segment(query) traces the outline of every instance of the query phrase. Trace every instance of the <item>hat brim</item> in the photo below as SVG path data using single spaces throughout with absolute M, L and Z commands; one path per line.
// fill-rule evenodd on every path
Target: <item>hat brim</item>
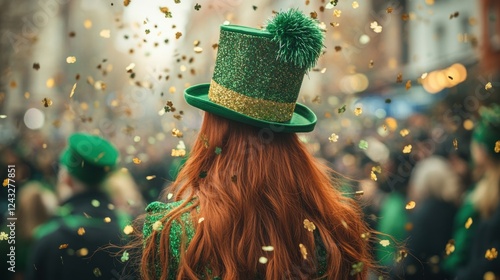
M 297 103 L 294 110 L 291 120 L 287 122 L 275 122 L 262 120 L 250 117 L 210 101 L 208 94 L 210 84 L 206 83 L 193 86 L 186 89 L 184 95 L 186 102 L 192 106 L 225 118 L 244 123 L 250 125 L 263 128 L 268 128 L 276 132 L 309 132 L 313 130 L 317 121 L 316 115 L 308 108 L 304 105 Z

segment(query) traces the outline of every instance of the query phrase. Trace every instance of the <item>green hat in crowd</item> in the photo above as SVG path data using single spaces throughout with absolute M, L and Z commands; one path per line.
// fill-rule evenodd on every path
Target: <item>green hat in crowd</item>
M 185 99 L 190 105 L 225 118 L 263 128 L 274 126 L 282 132 L 308 132 L 313 130 L 317 120 L 316 115 L 304 105 L 296 103 L 304 75 L 314 66 L 321 52 L 323 45 L 323 34 L 316 20 L 306 16 L 297 10 L 293 9 L 285 12 L 280 12 L 261 29 L 232 25 L 223 25 L 220 29 L 220 36 L 214 72 L 210 83 L 195 85 L 185 90 Z
M 83 133 L 75 133 L 70 136 L 68 142 L 68 147 L 65 149 L 60 158 L 60 163 L 66 167 L 70 175 L 91 187 L 100 184 L 109 173 L 111 171 L 115 168 L 119 154 L 118 150 L 108 141 L 100 137 Z
M 480 143 L 485 147 L 487 151 L 492 157 L 500 160 L 500 105 L 494 104 L 490 107 L 482 107 L 480 110 L 480 114 L 481 120 L 477 123 L 473 133 L 473 140 Z

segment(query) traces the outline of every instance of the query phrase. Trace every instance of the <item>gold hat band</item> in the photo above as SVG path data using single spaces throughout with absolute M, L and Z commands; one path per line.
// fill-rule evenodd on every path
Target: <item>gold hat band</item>
M 239 113 L 258 119 L 267 121 L 278 122 L 285 122 L 291 120 L 296 104 L 295 102 L 289 103 L 284 103 L 260 99 L 250 97 L 231 90 L 219 84 L 213 80 L 211 80 L 208 98 L 213 102 L 228 108 Z

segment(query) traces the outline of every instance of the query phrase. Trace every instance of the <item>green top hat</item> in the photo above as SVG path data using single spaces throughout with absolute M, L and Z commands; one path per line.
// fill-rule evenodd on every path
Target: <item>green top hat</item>
M 495 159 L 500 160 L 500 106 L 494 103 L 491 107 L 481 107 L 480 112 L 481 120 L 477 123 L 472 136 L 474 140 L 482 144 L 486 149 L 489 154 Z
M 202 84 L 193 86 L 185 90 L 185 100 L 191 105 L 206 111 L 226 118 L 258 127 L 269 127 L 274 125 L 283 132 L 308 132 L 313 130 L 317 120 L 315 114 L 304 105 L 296 103 L 304 75 L 309 70 L 314 66 L 320 54 L 323 43 L 323 35 L 316 21 L 296 10 L 290 10 L 286 12 L 280 12 L 269 22 L 264 30 L 256 29 L 242 26 L 226 25 L 221 26 L 219 45 L 213 77 L 210 84 Z
M 113 170 L 116 164 L 119 153 L 117 149 L 108 141 L 98 136 L 81 133 L 75 133 L 69 137 L 68 146 L 62 154 L 59 161 L 68 169 L 69 174 L 91 187 L 100 184 L 108 173 Z

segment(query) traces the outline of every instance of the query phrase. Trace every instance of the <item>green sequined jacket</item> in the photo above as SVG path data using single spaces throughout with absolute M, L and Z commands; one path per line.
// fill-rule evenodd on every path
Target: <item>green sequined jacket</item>
M 171 226 L 169 240 L 170 238 L 169 251 L 169 267 L 168 280 L 175 280 L 180 259 L 181 238 L 183 233 L 185 233 L 187 242 L 186 247 L 187 248 L 195 233 L 194 226 L 189 212 L 181 214 L 181 219 L 185 226 L 184 230 L 178 221 L 172 221 Z M 147 213 L 144 224 L 143 233 L 144 243 L 151 236 L 153 231 L 162 229 L 162 224 L 156 223 L 161 220 L 167 213 L 181 205 L 185 201 L 178 201 L 169 203 L 155 202 L 150 203 L 146 208 Z M 318 275 L 320 276 L 324 274 L 326 270 L 326 265 L 327 253 L 321 240 L 319 234 L 315 233 L 316 244 L 318 244 L 316 254 L 319 263 L 318 270 Z M 161 268 L 159 263 L 154 263 L 157 277 L 159 279 L 161 275 Z M 159 249 L 159 238 L 155 241 Z M 219 277 L 215 277 L 212 279 L 220 279 Z

